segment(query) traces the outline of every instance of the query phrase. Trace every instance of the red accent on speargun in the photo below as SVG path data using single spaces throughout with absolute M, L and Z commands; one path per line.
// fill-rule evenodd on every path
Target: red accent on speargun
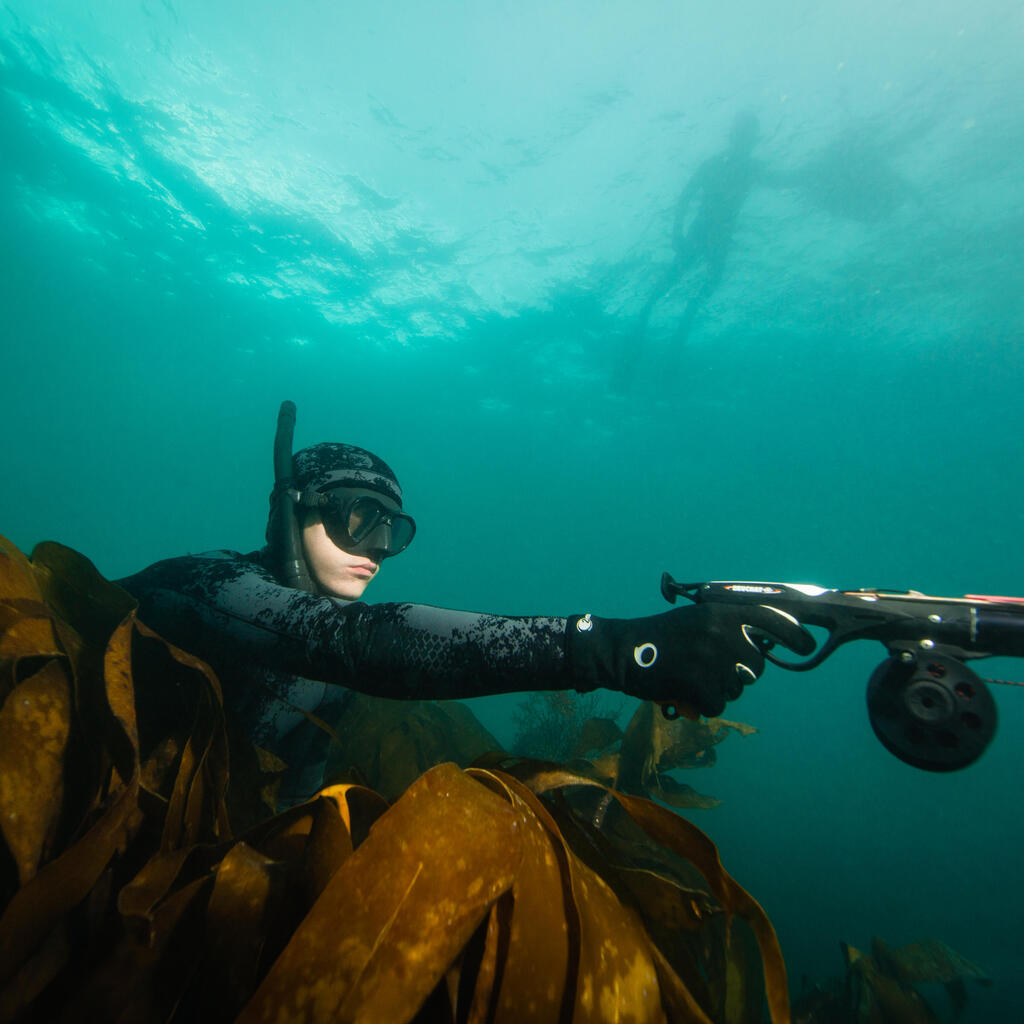
M 1024 597 L 1014 597 L 1004 596 L 984 595 L 968 594 L 963 596 L 967 599 L 982 601 L 992 603 L 1003 603 L 1024 604 Z

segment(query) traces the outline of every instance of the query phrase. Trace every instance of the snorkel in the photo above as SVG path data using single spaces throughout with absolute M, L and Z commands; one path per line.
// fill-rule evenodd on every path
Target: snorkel
M 305 561 L 299 522 L 294 510 L 296 494 L 292 456 L 293 438 L 296 419 L 296 405 L 290 401 L 283 401 L 280 407 L 274 444 L 274 468 L 275 480 L 270 521 L 268 529 L 268 542 L 272 568 L 283 584 L 288 587 L 309 592 L 317 592 Z

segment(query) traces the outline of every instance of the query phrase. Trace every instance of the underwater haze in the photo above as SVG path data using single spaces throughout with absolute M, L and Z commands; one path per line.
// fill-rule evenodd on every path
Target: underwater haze
M 507 613 L 647 615 L 664 609 L 658 578 L 795 580 L 829 586 L 914 588 L 937 594 L 1024 594 L 1024 402 L 1024 4 L 1014 2 L 688 2 L 567 0 L 270 3 L 265 0 L 11 0 L 0 6 L 0 388 L 8 438 L 0 455 L 0 531 L 25 550 L 48 538 L 78 548 L 114 579 L 164 557 L 222 547 L 249 552 L 262 543 L 279 401 L 298 404 L 297 445 L 343 439 L 380 453 L 396 470 L 419 528 L 415 544 L 384 572 L 367 597 Z M 885 649 L 860 642 L 807 674 L 770 669 L 726 714 L 760 730 L 719 747 L 717 766 L 679 776 L 724 803 L 687 814 L 717 842 L 727 869 L 760 900 L 778 929 L 793 985 L 842 973 L 839 946 L 938 938 L 992 972 L 994 988 L 971 988 L 965 1021 L 1024 1021 L 1021 859 L 1024 842 L 1024 689 L 996 685 L 1000 730 L 978 764 L 937 776 L 896 761 L 874 738 L 865 710 L 865 682 Z M 475 702 L 482 720 L 506 743 L 517 696 Z M 1024 681 L 1022 662 L 982 662 L 981 674 Z

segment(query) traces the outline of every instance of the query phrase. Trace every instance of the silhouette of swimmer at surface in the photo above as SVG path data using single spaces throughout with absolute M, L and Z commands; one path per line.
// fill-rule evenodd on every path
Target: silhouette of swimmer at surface
M 696 170 L 682 192 L 677 203 L 672 232 L 672 243 L 676 257 L 655 284 L 638 316 L 635 332 L 627 339 L 613 383 L 620 391 L 628 388 L 639 359 L 651 314 L 659 302 L 691 271 L 701 270 L 674 335 L 673 347 L 682 346 L 688 337 L 697 314 L 722 281 L 739 214 L 753 186 L 770 178 L 766 166 L 751 155 L 759 137 L 759 122 L 755 115 L 745 111 L 735 118 L 726 149 L 704 161 Z

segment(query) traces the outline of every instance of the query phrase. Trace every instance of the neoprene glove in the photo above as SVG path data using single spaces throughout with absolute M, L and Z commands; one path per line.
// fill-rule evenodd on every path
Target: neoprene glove
M 720 715 L 727 701 L 739 697 L 744 685 L 756 680 L 765 667 L 761 644 L 780 643 L 802 656 L 811 653 L 817 644 L 812 636 L 792 617 L 768 605 L 746 606 L 709 603 L 690 605 L 645 618 L 611 619 L 587 615 L 569 618 L 567 632 L 567 655 L 574 686 L 581 691 L 604 686 L 642 699 L 682 704 L 707 717 Z

